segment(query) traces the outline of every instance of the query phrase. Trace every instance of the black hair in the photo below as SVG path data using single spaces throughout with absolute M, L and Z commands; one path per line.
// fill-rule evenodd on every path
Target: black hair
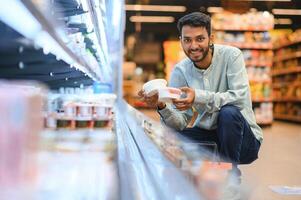
M 177 26 L 180 36 L 183 26 L 188 25 L 194 27 L 205 27 L 209 36 L 211 33 L 211 20 L 210 16 L 200 12 L 195 12 L 188 14 L 182 17 L 178 20 Z

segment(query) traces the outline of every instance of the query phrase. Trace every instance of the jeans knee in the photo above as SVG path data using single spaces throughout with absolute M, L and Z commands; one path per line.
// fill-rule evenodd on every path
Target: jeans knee
M 241 114 L 240 113 L 239 109 L 235 106 L 231 105 L 225 105 L 220 109 L 218 117 L 218 123 L 227 123 L 227 124 L 235 121 L 239 119 Z

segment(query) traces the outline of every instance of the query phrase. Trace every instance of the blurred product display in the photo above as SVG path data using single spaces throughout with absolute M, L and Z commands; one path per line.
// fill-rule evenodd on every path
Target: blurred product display
M 266 11 L 264 12 L 258 12 L 254 11 L 243 14 L 236 14 L 224 11 L 226 12 L 218 13 L 212 15 L 212 24 L 215 37 L 214 41 L 219 44 L 224 44 L 234 46 L 241 49 L 244 57 L 250 83 L 251 95 L 257 123 L 263 125 L 270 125 L 273 121 L 272 87 L 271 69 L 273 62 L 273 46 L 271 36 L 268 30 L 272 30 L 274 26 L 274 19 L 273 15 Z
M 112 94 L 95 94 L 75 95 L 53 94 L 49 94 L 47 105 L 47 109 L 45 115 L 45 127 L 50 128 L 66 128 L 70 129 L 87 128 L 99 128 L 103 127 L 112 126 L 113 107 L 116 99 L 116 95 Z
M 244 14 L 238 14 L 225 11 L 223 12 L 214 14 L 212 17 L 212 21 L 213 21 L 212 25 L 214 30 L 221 30 L 228 31 L 226 30 L 242 31 L 240 30 L 247 31 L 267 31 L 273 29 L 274 25 L 274 17 L 268 12 L 267 11 L 263 12 L 252 11 Z
M 272 72 L 273 80 L 273 88 L 274 110 L 274 114 L 276 119 L 282 119 L 292 121 L 301 122 L 301 49 L 300 30 L 296 30 L 295 32 L 288 34 L 284 35 L 278 39 L 275 43 L 275 49 L 274 47 L 275 54 L 274 63 Z
M 42 112 L 43 98 L 41 90 L 43 90 L 41 86 L 37 84 L 32 84 L 25 82 L 4 82 L 0 81 L 0 97 L 1 101 L 0 106 L 0 128 L 0 189 L 0 197 L 6 199 L 21 199 L 19 198 L 31 199 L 32 193 L 37 176 L 37 159 L 36 154 L 38 149 L 39 137 L 39 133 L 42 129 L 43 125 L 43 116 Z

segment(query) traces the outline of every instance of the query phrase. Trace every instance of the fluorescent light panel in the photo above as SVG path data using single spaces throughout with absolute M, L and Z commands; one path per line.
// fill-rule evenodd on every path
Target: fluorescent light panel
M 158 12 L 156 11 L 163 12 L 184 12 L 186 11 L 186 7 L 184 6 L 176 6 L 158 5 L 137 5 L 139 4 L 133 5 L 127 4 L 125 7 L 126 10 L 129 11 L 151 11 Z
M 234 0 L 237 1 L 258 1 L 271 2 L 291 2 L 291 0 Z
M 292 24 L 292 20 L 289 18 L 275 18 L 274 21 L 275 24 L 280 25 L 288 25 Z
M 131 22 L 149 23 L 171 23 L 175 21 L 174 17 L 170 16 L 131 16 L 130 19 Z
M 225 10 L 221 7 L 208 7 L 207 10 L 209 13 L 219 13 L 224 11 Z
M 278 15 L 301 15 L 301 9 L 272 9 L 273 14 Z

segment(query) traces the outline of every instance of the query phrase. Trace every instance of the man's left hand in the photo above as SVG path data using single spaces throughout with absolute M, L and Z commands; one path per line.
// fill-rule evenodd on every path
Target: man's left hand
M 186 94 L 186 96 L 185 98 L 177 99 L 173 100 L 173 104 L 175 105 L 178 110 L 183 111 L 192 108 L 193 102 L 194 104 L 195 94 L 195 90 L 191 88 L 187 87 L 181 87 L 183 88 L 179 88 L 182 92 Z

